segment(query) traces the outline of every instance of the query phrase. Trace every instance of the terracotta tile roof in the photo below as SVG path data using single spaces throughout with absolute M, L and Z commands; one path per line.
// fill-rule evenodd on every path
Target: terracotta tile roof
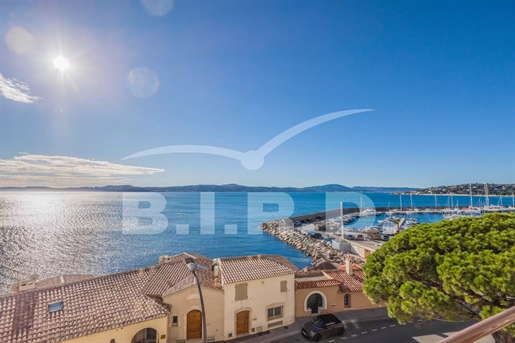
M 142 290 L 143 293 L 151 296 L 155 296 L 159 297 L 169 288 L 181 280 L 185 278 L 191 274 L 187 268 L 183 260 L 179 262 L 171 263 L 166 263 L 159 266 L 154 274 L 146 285 Z
M 340 271 L 342 270 L 336 271 L 331 270 L 329 271 L 324 271 L 328 276 L 340 282 L 340 291 L 345 293 L 352 292 L 361 292 L 363 288 L 364 278 L 363 271 L 360 270 L 354 271 L 352 275 L 350 275 L 345 271 Z
M 341 282 L 334 280 L 328 276 L 322 271 L 318 270 L 311 270 L 309 271 L 303 271 L 295 273 L 295 289 L 300 289 L 317 288 L 326 287 L 339 286 Z
M 361 270 L 362 270 L 362 267 L 361 266 L 357 264 L 353 264 L 352 266 L 352 270 L 356 271 Z M 346 266 L 347 265 L 343 264 L 339 266 L 338 269 L 339 270 L 345 271 L 346 270 Z
M 307 271 L 300 271 L 295 273 L 295 279 L 309 278 L 316 277 L 323 277 L 327 278 L 323 272 L 319 270 L 311 270 Z
M 205 269 L 210 269 L 212 265 L 212 260 L 199 254 L 188 254 L 185 253 L 169 257 L 163 262 L 158 265 L 156 272 L 148 283 L 143 289 L 143 293 L 153 296 L 160 297 L 169 289 L 185 278 L 192 276 L 190 271 L 188 270 L 184 261 L 185 257 L 194 257 L 197 264 L 205 267 Z
M 219 282 L 215 282 L 215 278 L 213 272 L 209 269 L 199 269 L 197 272 L 197 276 L 202 287 L 206 287 L 215 289 L 222 290 L 221 283 Z M 194 276 L 190 273 L 188 276 L 177 283 L 163 293 L 162 296 L 164 297 L 175 293 L 192 286 L 195 285 L 195 281 Z
M 292 274 L 298 270 L 298 268 L 286 259 L 277 255 L 258 255 L 252 256 L 226 258 L 220 258 L 220 268 L 222 279 L 224 283 L 233 283 L 278 276 Z
M 80 281 L 44 288 L 40 288 L 4 296 L 0 296 L 0 343 L 32 343 L 46 342 L 51 343 L 63 341 L 136 323 L 166 316 L 170 313 L 164 306 L 142 293 L 142 289 L 157 271 L 157 267 L 152 267 L 98 277 Z M 49 314 L 49 304 L 62 302 L 63 309 Z
M 300 281 L 296 280 L 295 283 L 295 289 L 318 288 L 336 286 L 340 286 L 341 283 L 339 281 L 330 279 L 329 279 L 324 280 L 304 281 Z

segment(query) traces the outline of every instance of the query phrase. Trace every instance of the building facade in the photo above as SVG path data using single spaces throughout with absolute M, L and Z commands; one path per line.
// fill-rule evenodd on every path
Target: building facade
M 295 305 L 294 276 L 297 268 L 286 259 L 276 255 L 260 255 L 256 256 L 218 259 L 217 263 L 220 271 L 224 294 L 225 339 L 230 339 L 264 331 L 293 323 L 295 319 Z
M 295 313 L 296 317 L 304 317 L 319 314 L 332 313 L 344 311 L 369 309 L 383 307 L 383 305 L 373 304 L 363 292 L 364 275 L 360 266 L 354 265 L 348 259 L 346 265 L 337 270 L 331 270 L 300 272 L 297 273 L 295 279 Z
M 201 255 L 184 253 L 176 256 L 162 256 L 156 266 L 97 277 L 86 275 L 63 276 L 40 281 L 33 279 L 19 282 L 13 286 L 13 294 L 0 296 L 0 343 L 62 342 L 73 343 L 92 342 L 121 343 L 171 343 L 200 342 L 202 338 L 202 312 L 198 287 L 200 286 L 205 305 L 207 341 L 224 341 L 293 323 L 295 319 L 295 283 L 294 276 L 298 269 L 286 259 L 276 255 L 263 255 L 216 259 L 212 260 Z M 198 266 L 196 274 L 198 281 L 188 269 L 185 258 L 192 258 Z

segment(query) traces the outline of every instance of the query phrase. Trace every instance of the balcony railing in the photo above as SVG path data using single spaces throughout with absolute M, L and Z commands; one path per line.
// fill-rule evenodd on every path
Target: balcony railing
M 439 343 L 467 343 L 474 342 L 482 338 L 500 330 L 505 327 L 515 322 L 515 306 L 479 322 L 456 333 L 440 341 Z

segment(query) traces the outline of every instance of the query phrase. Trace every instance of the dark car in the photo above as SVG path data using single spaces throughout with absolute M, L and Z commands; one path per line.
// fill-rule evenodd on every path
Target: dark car
M 350 235 L 346 235 L 345 238 L 348 240 L 356 240 L 356 237 L 354 235 L 348 234 Z
M 312 340 L 316 342 L 320 341 L 323 338 L 335 335 L 339 335 L 340 336 L 344 334 L 345 330 L 343 323 L 335 315 L 331 314 L 325 314 L 317 316 L 303 326 L 301 332 L 303 336 L 309 340 Z
M 358 234 L 356 238 L 356 240 L 360 241 L 364 241 L 364 236 L 360 234 Z
M 307 235 L 309 235 L 309 237 L 316 239 L 320 239 L 324 237 L 319 233 L 315 232 L 311 232 Z

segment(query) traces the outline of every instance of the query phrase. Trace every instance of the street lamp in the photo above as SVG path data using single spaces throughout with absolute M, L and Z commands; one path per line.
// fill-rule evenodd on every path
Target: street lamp
M 189 271 L 194 275 L 197 285 L 201 304 L 202 316 L 202 342 L 205 343 L 207 342 L 207 333 L 206 320 L 204 303 L 200 284 L 198 277 L 196 273 L 197 269 L 197 265 L 194 260 L 193 258 L 189 257 L 184 260 Z

